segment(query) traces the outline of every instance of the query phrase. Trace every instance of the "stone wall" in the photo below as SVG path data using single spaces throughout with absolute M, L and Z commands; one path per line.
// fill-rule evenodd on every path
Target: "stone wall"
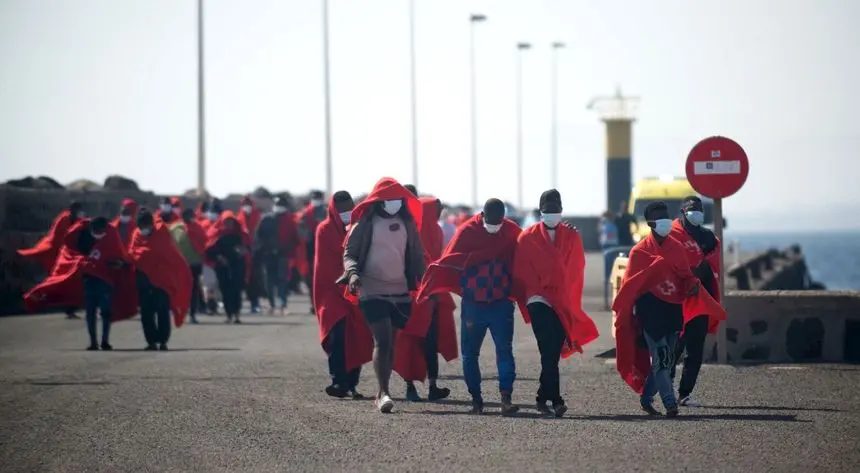
M 860 362 L 860 292 L 842 291 L 733 291 L 727 294 L 724 304 L 728 314 L 726 325 L 728 345 L 728 358 L 730 362 L 760 362 L 777 363 L 800 362 Z M 705 353 L 711 354 L 712 360 L 716 360 L 716 336 L 708 336 Z

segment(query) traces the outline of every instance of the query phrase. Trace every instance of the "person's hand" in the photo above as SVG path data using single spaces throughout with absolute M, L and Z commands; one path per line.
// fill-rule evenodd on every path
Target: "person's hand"
M 697 280 L 689 289 L 687 295 L 690 296 L 694 296 L 698 295 L 701 285 Z
M 578 231 L 578 228 L 574 225 L 568 221 L 561 220 L 560 225 L 561 225 L 569 229 L 574 231 Z
M 356 274 L 352 274 L 349 279 L 348 287 L 349 293 L 356 296 L 361 285 L 360 277 Z

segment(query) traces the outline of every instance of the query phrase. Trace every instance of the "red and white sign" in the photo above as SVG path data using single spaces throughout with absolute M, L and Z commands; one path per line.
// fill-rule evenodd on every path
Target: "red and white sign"
M 726 137 L 714 136 L 705 139 L 696 144 L 689 153 L 686 163 L 686 176 L 691 185 L 697 192 L 706 197 L 717 199 L 728 197 L 740 190 L 748 177 L 749 165 L 746 153 L 738 143 Z

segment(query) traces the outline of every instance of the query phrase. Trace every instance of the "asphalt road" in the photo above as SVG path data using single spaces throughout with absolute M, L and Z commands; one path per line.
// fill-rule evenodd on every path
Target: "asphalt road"
M 586 354 L 563 362 L 563 389 L 570 408 L 566 419 L 541 418 L 532 408 L 540 359 L 529 327 L 518 323 L 515 345 L 519 376 L 513 398 L 524 407 L 516 417 L 500 417 L 493 402 L 484 416 L 467 415 L 468 399 L 459 362 L 443 365 L 443 385 L 454 390 L 445 404 L 409 403 L 397 398 L 394 414 L 384 415 L 372 409 L 371 401 L 335 400 L 321 392 L 328 381 L 324 355 L 319 346 L 315 318 L 309 315 L 306 297 L 292 300 L 293 316 L 245 316 L 243 325 L 225 325 L 220 317 L 203 317 L 204 323 L 175 330 L 169 352 L 144 352 L 140 324 L 134 321 L 115 324 L 112 337 L 115 352 L 87 352 L 84 322 L 66 320 L 60 315 L 9 317 L 0 319 L 0 472 L 219 472 L 350 471 L 354 472 L 451 471 L 827 471 L 858 471 L 860 463 L 860 366 L 840 365 L 729 367 L 710 365 L 703 369 L 698 393 L 706 408 L 684 409 L 678 419 L 650 419 L 639 413 L 637 398 L 621 381 L 611 363 L 594 356 L 612 346 L 608 313 L 602 312 L 601 267 L 598 256 L 591 256 L 585 305 L 605 335 L 587 348 Z M 482 361 L 486 401 L 497 402 L 491 341 L 488 336 Z M 374 393 L 372 373 L 368 366 L 360 387 L 365 394 Z M 394 380 L 395 397 L 403 397 L 404 383 Z

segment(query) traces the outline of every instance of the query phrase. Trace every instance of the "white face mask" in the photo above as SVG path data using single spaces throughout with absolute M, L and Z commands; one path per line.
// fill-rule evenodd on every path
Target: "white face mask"
M 252 206 L 248 205 L 244 205 L 243 207 L 242 205 L 242 210 L 244 213 L 249 214 L 252 212 Z
M 165 213 L 173 211 L 172 210 L 172 205 L 168 204 L 161 204 L 160 206 L 160 210 Z
M 119 219 L 121 223 L 129 223 L 131 220 L 131 216 L 127 215 L 121 215 Z
M 85 218 L 86 214 L 86 213 L 82 211 L 78 211 L 76 214 L 76 218 L 81 219 Z
M 217 220 L 218 216 L 217 214 L 213 212 L 209 212 L 207 215 L 207 216 L 210 221 L 214 221 Z
M 152 229 L 150 228 L 146 228 L 148 229 L 140 229 L 140 234 L 144 236 L 148 236 L 152 233 Z
M 484 227 L 488 233 L 493 234 L 499 232 L 502 226 L 502 224 L 496 224 L 496 225 L 484 223 Z
M 348 212 L 342 212 L 339 214 L 340 218 L 345 225 L 348 225 L 351 221 L 351 211 L 346 211 Z
M 658 236 L 664 237 L 668 235 L 671 231 L 672 223 L 672 219 L 659 219 L 654 221 L 655 225 L 653 230 Z
M 402 200 L 388 200 L 384 202 L 384 211 L 390 215 L 394 215 L 401 210 L 402 205 Z
M 274 213 L 277 214 L 282 214 L 286 212 L 286 208 L 281 206 L 275 206 L 273 209 Z
M 310 201 L 311 205 L 315 207 L 322 205 L 323 205 L 323 201 L 318 199 L 314 199 Z
M 704 222 L 704 213 L 701 211 L 686 211 L 685 214 L 686 220 L 691 224 L 695 226 L 701 226 Z
M 105 235 L 105 233 L 98 234 L 94 233 L 91 232 L 92 235 L 94 239 L 98 240 L 102 239 Z
M 553 229 L 560 223 L 561 219 L 561 213 L 541 213 L 541 219 L 544 224 L 549 228 Z

